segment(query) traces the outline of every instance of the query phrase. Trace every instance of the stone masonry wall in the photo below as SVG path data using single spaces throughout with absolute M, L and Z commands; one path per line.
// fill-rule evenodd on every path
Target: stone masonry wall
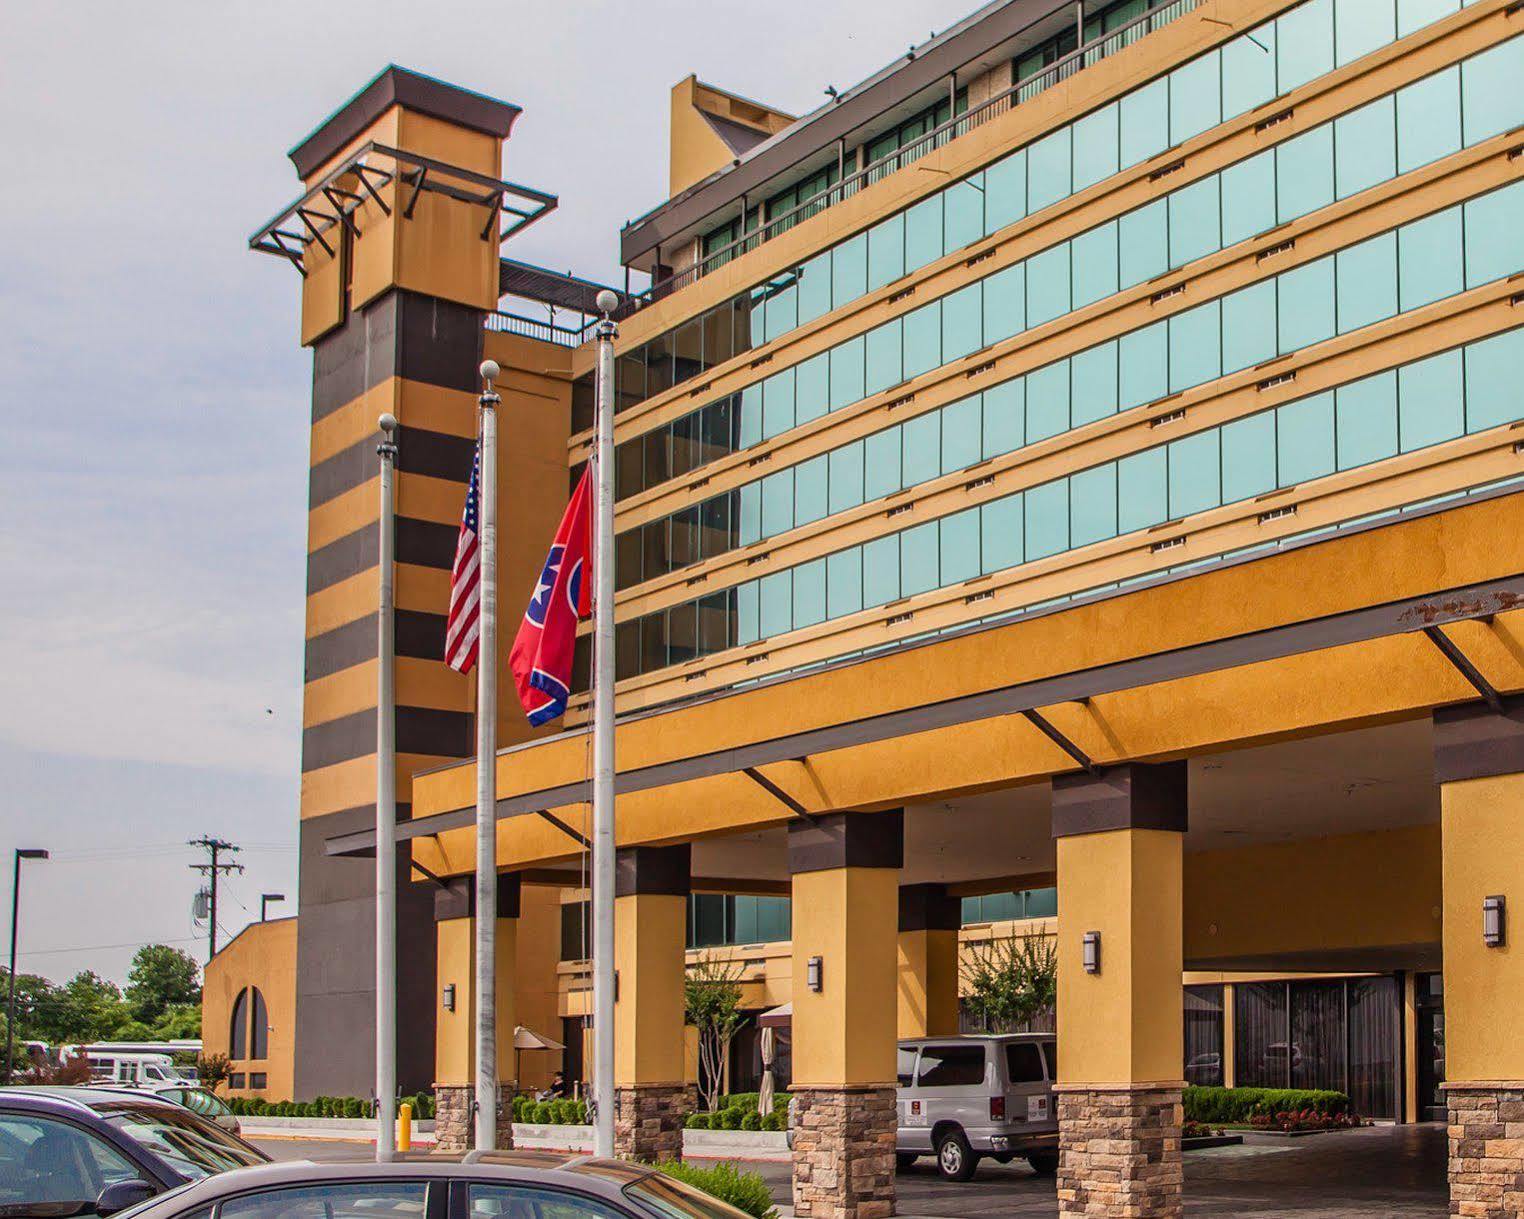
M 475 1131 L 473 1108 L 475 1093 L 474 1085 L 435 1085 L 436 1106 L 435 1127 L 436 1151 L 452 1153 L 461 1153 L 474 1147 Z M 497 1149 L 513 1148 L 512 1103 L 515 1092 L 513 1084 L 499 1084 L 497 1115 Z
M 793 1148 L 793 1194 L 795 1215 L 812 1219 L 882 1219 L 895 1213 L 895 1146 L 897 1126 L 896 1092 L 894 1088 L 844 1089 L 794 1089 L 797 1106 Z
M 1183 1114 L 1181 1088 L 1061 1088 L 1057 1096 L 1061 1154 L 1056 1188 L 1060 1215 L 1123 1217 L 1179 1217 L 1182 1213 L 1183 1167 L 1181 1145 Z
M 1449 1112 L 1448 1140 L 1449 1214 L 1480 1219 L 1513 1219 L 1524 1214 L 1524 1080 L 1499 1083 L 1453 1083 L 1444 1085 Z
M 681 1159 L 684 1123 L 696 1106 L 696 1089 L 688 1085 L 654 1085 L 633 1087 L 615 1087 L 614 1148 L 616 1158 L 650 1162 Z

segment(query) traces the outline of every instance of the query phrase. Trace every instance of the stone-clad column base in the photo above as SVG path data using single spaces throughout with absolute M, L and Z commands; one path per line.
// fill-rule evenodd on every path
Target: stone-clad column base
M 1123 1217 L 1179 1217 L 1182 1213 L 1183 1164 L 1181 1150 L 1183 1088 L 1178 1085 L 1147 1085 L 1091 1087 L 1059 1085 L 1057 1101 L 1060 1138 L 1060 1160 L 1057 1177 L 1057 1194 L 1060 1215 Z
M 793 1134 L 793 1196 L 795 1215 L 812 1219 L 882 1219 L 895 1213 L 895 1147 L 897 1128 L 896 1090 L 892 1088 L 793 1088 L 797 1111 Z
M 475 1124 L 473 1115 L 474 1085 L 435 1085 L 436 1104 L 435 1127 L 436 1151 L 458 1153 L 473 1149 L 475 1144 Z M 497 1110 L 497 1150 L 513 1149 L 513 1118 L 512 1103 L 517 1087 L 510 1083 L 500 1083 Z
M 1524 1214 L 1524 1081 L 1447 1082 L 1444 1087 L 1449 1112 L 1448 1145 L 1449 1213 L 1456 1216 L 1474 1216 L 1480 1219 L 1513 1219 Z
M 681 1159 L 683 1134 L 686 1118 L 696 1108 L 696 1089 L 690 1085 L 643 1085 L 615 1087 L 614 1148 L 616 1158 L 649 1162 Z

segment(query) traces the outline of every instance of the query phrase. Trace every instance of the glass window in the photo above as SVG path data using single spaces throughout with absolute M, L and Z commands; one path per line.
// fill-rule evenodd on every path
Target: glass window
M 1281 274 L 1277 281 L 1279 346 L 1281 353 L 1291 352 L 1325 340 L 1335 334 L 1335 259 L 1325 258 Z
M 757 581 L 751 581 L 737 586 L 737 632 L 736 643 L 741 646 L 760 639 L 760 592 Z
M 1069 509 L 1067 480 L 1060 480 L 1030 489 L 1025 494 L 1025 548 L 1027 560 L 1032 561 L 1069 549 Z
M 982 394 L 982 457 L 988 458 L 1016 450 L 1025 443 L 1025 379 L 1017 378 L 992 387 Z
M 1397 377 L 1393 370 L 1338 388 L 1335 395 L 1336 449 L 1339 470 L 1354 468 L 1398 454 Z
M 1216 429 L 1209 430 L 1171 442 L 1168 446 L 1169 514 L 1171 519 L 1176 519 L 1217 506 L 1221 503 L 1220 451 L 1220 432 Z
M 1524 184 L 1516 184 L 1465 202 L 1464 208 L 1465 258 L 1465 287 L 1472 288 L 1524 268 L 1524 224 L 1519 223 L 1524 211 Z
M 1332 392 L 1326 392 L 1277 408 L 1277 437 L 1278 481 L 1281 486 L 1294 485 L 1329 474 L 1335 470 L 1335 442 Z
M 1389 232 L 1339 252 L 1335 258 L 1338 289 L 1337 312 L 1338 332 L 1342 334 L 1392 316 L 1397 312 L 1397 240 L 1395 234 Z
M 1466 417 L 1467 432 L 1473 433 L 1524 417 L 1524 378 L 1519 375 L 1524 366 L 1524 330 L 1514 330 L 1471 345 L 1465 351 Z
M 832 307 L 832 252 L 827 250 L 805 263 L 798 272 L 798 310 L 797 323 L 802 325 L 829 312 Z
M 0 1113 L 0 1191 L 9 1214 L 94 1215 L 94 1201 L 107 1184 L 139 1178 L 140 1172 L 106 1142 L 70 1124 L 39 1116 Z
M 896 427 L 864 438 L 864 502 L 898 491 L 903 485 L 901 471 L 901 442 L 900 429 Z
M 940 438 L 941 430 L 939 412 L 933 411 L 907 421 L 901 426 L 902 440 L 902 475 L 904 487 L 915 486 L 937 477 L 941 472 Z
M 1168 482 L 1165 450 L 1162 446 L 1120 459 L 1118 463 L 1119 532 L 1123 534 L 1162 523 L 1168 519 Z
M 984 236 L 984 191 L 983 174 L 979 173 L 966 180 L 954 183 L 945 189 L 944 219 L 945 233 L 943 246 L 945 252 L 960 249 Z
M 833 411 L 865 398 L 865 340 L 862 335 L 834 348 L 829 352 L 830 366 L 830 409 Z
M 982 324 L 982 303 L 983 285 L 975 282 L 941 299 L 941 362 L 947 363 L 967 355 L 983 346 Z
M 940 413 L 941 433 L 941 473 L 947 473 L 965 468 L 981 460 L 980 395 L 976 394 L 944 407 Z
M 1397 0 L 1397 36 L 1402 37 L 1449 14 L 1459 11 L 1460 5 L 1458 0 Z
M 1062 243 L 1027 259 L 1027 319 L 1029 328 L 1038 326 L 1071 310 L 1070 261 L 1070 249 L 1068 243 Z
M 890 535 L 865 543 L 862 547 L 862 574 L 863 604 L 865 608 L 883 605 L 900 597 L 900 541 L 898 536 Z
M 799 321 L 796 277 L 792 271 L 782 275 L 769 286 L 765 306 L 765 340 L 770 342 L 798 326 Z M 753 319 L 757 316 L 754 310 Z
M 1399 397 L 1398 431 L 1401 451 L 1407 452 L 1461 436 L 1465 431 L 1465 397 L 1462 378 L 1463 357 L 1461 351 L 1449 351 L 1398 369 Z
M 794 489 L 795 505 L 795 525 L 803 525 L 818 520 L 827 515 L 828 455 L 821 454 L 798 465 L 795 469 Z
M 1070 359 L 1071 381 L 1071 426 L 1075 427 L 1117 413 L 1118 345 L 1113 340 L 1078 353 Z
M 1072 193 L 1071 160 L 1071 129 L 1065 126 L 1029 146 L 1027 150 L 1028 170 L 1028 211 L 1034 213 Z
M 1222 502 L 1233 503 L 1266 493 L 1276 488 L 1275 411 L 1265 411 L 1224 425 L 1221 432 Z
M 1026 217 L 1026 182 L 1027 174 L 1026 151 L 1022 149 L 1006 157 L 988 168 L 985 173 L 986 228 L 988 232 L 993 232 Z
M 1169 147 L 1169 81 L 1166 76 L 1124 96 L 1119 100 L 1120 162 L 1123 167 L 1135 165 Z
M 1169 348 L 1168 321 L 1162 320 L 1146 327 L 1125 334 L 1118 339 L 1119 355 L 1119 408 L 1124 410 L 1168 395 Z
M 828 511 L 833 514 L 858 505 L 864 502 L 864 441 L 857 441 L 833 450 L 827 455 L 829 467 L 828 488 Z
M 988 573 L 1016 566 L 1024 561 L 1023 497 L 1017 493 L 986 504 L 981 508 L 981 556 L 983 571 Z
M 1225 44 L 1221 50 L 1222 74 L 1222 106 L 1224 119 L 1239 115 L 1271 99 L 1276 93 L 1275 66 L 1275 23 L 1267 23 Z
M 1237 1086 L 1250 1086 L 1283 1088 L 1289 1086 L 1289 1044 L 1287 1024 L 1287 984 L 1283 982 L 1237 984 L 1234 989 L 1235 999 L 1235 1082 Z
M 939 582 L 938 535 L 938 522 L 930 521 L 902 532 L 899 536 L 900 544 L 901 595 L 910 596 L 936 588 Z
M 823 621 L 826 616 L 826 565 L 824 557 L 799 565 L 793 569 L 793 606 L 792 625 L 794 629 L 800 629 Z
M 983 343 L 987 346 L 1025 330 L 1025 263 L 1018 263 L 982 281 L 983 294 Z
M 973 1086 L 985 1082 L 985 1048 L 983 1044 L 944 1045 L 923 1045 L 919 1066 L 918 1086 L 923 1088 Z
M 1388 95 L 1334 120 L 1334 133 L 1336 157 L 1335 174 L 1336 196 L 1343 199 L 1396 176 L 1396 148 L 1395 101 Z
M 1399 89 L 1395 96 L 1397 147 L 1396 172 L 1404 173 L 1450 154 L 1461 147 L 1460 68 L 1455 66 Z
M 525 1185 L 490 1185 L 474 1183 L 469 1185 L 468 1219 L 517 1219 L 521 1216 L 532 1216 L 536 1219 L 619 1219 L 625 1212 L 583 1195 Z M 731 1208 L 721 1209 L 710 1202 L 688 1207 L 666 1200 L 671 1182 L 664 1178 L 656 1181 L 642 1181 L 630 1191 L 649 1206 L 655 1205 L 659 1214 L 705 1219 L 727 1215 Z M 321 1211 L 313 1211 L 313 1219 L 324 1219 Z M 372 1215 L 381 1207 L 374 1207 L 361 1214 Z M 225 1205 L 222 1214 L 228 1213 Z
M 1073 284 L 1073 307 L 1079 308 L 1114 294 L 1118 289 L 1119 256 L 1118 251 L 1118 224 L 1112 221 L 1077 236 L 1071 241 Z
M 934 301 L 903 316 L 903 379 L 908 380 L 942 364 L 941 345 L 941 301 Z
M 1123 288 L 1145 282 L 1168 270 L 1168 236 L 1167 199 L 1160 199 L 1148 205 L 1119 217 L 1120 283 Z
M 1037 1042 L 1016 1042 L 1006 1044 L 1007 1071 L 1009 1083 L 1013 1085 L 1045 1082 L 1043 1062 L 1039 1046 Z
M 897 1047 L 897 1078 L 899 1087 L 910 1087 L 913 1083 L 917 1056 L 919 1047 L 915 1046 L 907 1047 Z
M 1277 148 L 1277 220 L 1282 223 L 1304 216 L 1334 201 L 1333 158 L 1333 125 L 1324 124 L 1288 141 Z
M 940 587 L 946 587 L 980 574 L 980 521 L 979 508 L 975 507 L 943 517 L 937 523 L 939 530 Z
M 1218 178 L 1214 175 L 1174 192 L 1168 196 L 1170 267 L 1178 267 L 1220 249 L 1222 245 L 1220 224 L 1221 218 Z
M 832 291 L 832 307 L 840 307 L 867 294 L 867 261 L 868 233 L 862 233 L 835 247 L 831 253 Z
M 937 192 L 911 207 L 905 213 L 905 272 L 911 272 L 941 257 L 943 253 L 944 227 L 942 192 Z
M 1201 56 L 1173 70 L 1169 75 L 1170 105 L 1170 145 L 1177 145 L 1218 124 L 1222 117 L 1219 55 L 1214 51 Z
M 785 633 L 791 628 L 792 606 L 791 570 L 785 570 L 762 577 L 758 582 L 759 588 L 759 616 L 761 637 L 766 638 Z
M 1252 366 L 1274 357 L 1277 353 L 1276 310 L 1276 283 L 1274 279 L 1267 280 L 1224 297 L 1221 302 L 1222 328 L 1222 372 L 1227 374 Z
M 1516 37 L 1466 61 L 1461 65 L 1462 89 L 1463 134 L 1467 146 L 1508 130 L 1524 121 L 1524 94 L 1518 86 L 1524 76 L 1524 40 Z
M 1029 373 L 1026 378 L 1026 407 L 1027 443 L 1032 443 L 1067 431 L 1070 425 L 1069 382 L 1069 361 L 1061 360 Z
M 761 383 L 755 383 L 744 388 L 740 396 L 739 447 L 744 448 L 760 443 L 763 438 L 763 392 Z M 648 480 L 644 485 L 649 486 L 655 484 Z
M 853 547 L 828 556 L 826 562 L 827 616 L 833 619 L 857 612 L 863 607 L 863 553 L 860 547 Z
M 1220 325 L 1220 301 L 1209 301 L 1169 319 L 1170 360 L 1170 391 L 1176 392 L 1214 379 L 1221 374 Z
M 1276 19 L 1277 81 L 1277 94 L 1285 94 L 1333 69 L 1334 35 L 1332 18 L 1333 0 L 1309 0 Z
M 759 540 L 763 536 L 762 525 L 762 485 L 760 481 L 743 485 L 739 490 L 739 512 L 738 535 L 740 546 L 749 545 Z
M 904 250 L 905 246 L 905 217 L 903 213 L 897 213 L 867 231 L 867 257 L 868 290 L 873 291 L 898 279 L 905 274 Z
M 1335 7 L 1335 48 L 1337 66 L 1347 64 L 1395 40 L 1395 0 L 1337 0 Z
M 789 368 L 762 381 L 763 399 L 763 438 L 768 439 L 792 428 L 795 424 L 794 396 L 795 369 Z
M 1268 149 L 1221 171 L 1222 238 L 1224 246 L 1230 246 L 1276 225 L 1275 197 L 1275 149 Z
M 796 424 L 802 424 L 826 414 L 829 406 L 829 355 L 823 352 L 795 366 L 795 410 Z
M 1457 293 L 1463 289 L 1463 256 L 1461 207 L 1452 207 L 1442 212 L 1408 224 L 1398 230 L 1399 304 L 1403 312 Z
M 1113 537 L 1117 534 L 1117 488 L 1115 463 L 1108 464 L 1070 476 L 1071 522 L 1071 544 L 1076 547 Z
M 1221 1086 L 1223 1082 L 1224 987 L 1218 985 L 1185 987 L 1183 996 L 1185 1077 L 1188 1084 L 1199 1086 Z
M 231 1219 L 365 1219 L 378 1214 L 423 1216 L 426 1183 L 382 1179 L 360 1183 L 326 1183 L 267 1190 L 226 1200 L 218 1208 L 219 1215 Z M 611 1216 L 616 1213 L 602 1207 L 585 1211 L 569 1210 L 566 1215 Z M 475 1212 L 488 1215 L 493 1211 Z
M 903 380 L 902 367 L 902 345 L 900 320 L 896 319 L 867 332 L 865 351 L 866 362 L 865 395 L 872 395 L 898 384 Z
M 794 469 L 788 468 L 777 472 L 761 480 L 762 495 L 761 537 L 774 537 L 794 527 Z
M 1073 146 L 1073 171 L 1075 191 L 1079 191 L 1118 172 L 1119 144 L 1118 105 L 1113 103 L 1077 121 L 1074 125 Z

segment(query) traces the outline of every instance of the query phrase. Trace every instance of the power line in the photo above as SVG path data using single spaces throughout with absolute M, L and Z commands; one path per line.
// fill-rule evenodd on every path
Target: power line
M 219 876 L 235 872 L 242 873 L 244 868 L 242 864 L 220 862 L 220 855 L 238 852 L 239 847 L 224 840 L 205 836 L 191 840 L 188 845 L 206 850 L 209 856 L 209 862 L 189 865 L 192 869 L 209 878 L 210 899 L 209 920 L 209 963 L 216 953 L 218 923 L 217 911 Z
M 176 944 L 193 942 L 200 939 L 199 935 L 185 937 L 171 938 L 157 938 L 141 941 L 56 948 L 35 949 L 19 952 L 18 957 L 71 954 L 72 953 L 142 947 L 152 944 Z

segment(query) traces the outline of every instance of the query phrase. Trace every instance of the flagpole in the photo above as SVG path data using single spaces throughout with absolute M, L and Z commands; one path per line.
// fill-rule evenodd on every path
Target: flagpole
M 498 395 L 492 387 L 501 370 L 496 362 L 488 359 L 479 366 L 484 388 L 479 396 L 481 440 L 479 494 L 480 597 L 479 601 L 478 686 L 476 715 L 477 745 L 475 963 L 476 1018 L 475 1025 L 475 1149 L 488 1151 L 496 1147 L 498 1092 L 496 1042 L 496 967 L 495 932 L 497 900 L 495 767 L 497 706 L 497 481 L 496 448 Z
M 382 435 L 378 447 L 380 477 L 377 729 L 375 996 L 375 1025 L 376 1161 L 389 1162 L 395 1157 L 396 1034 L 395 953 L 396 848 L 395 841 L 396 796 L 394 650 L 394 470 L 397 448 L 394 438 L 397 420 L 391 413 L 383 413 L 377 422 Z
M 595 328 L 597 346 L 594 546 L 593 795 L 593 862 L 592 895 L 593 934 L 595 1154 L 606 1157 L 614 1154 L 614 1034 L 615 982 L 614 885 L 615 863 L 614 604 L 615 576 L 613 515 L 614 493 L 614 342 L 619 332 L 610 315 L 619 302 L 612 290 L 599 291 L 596 303 L 603 316 Z

